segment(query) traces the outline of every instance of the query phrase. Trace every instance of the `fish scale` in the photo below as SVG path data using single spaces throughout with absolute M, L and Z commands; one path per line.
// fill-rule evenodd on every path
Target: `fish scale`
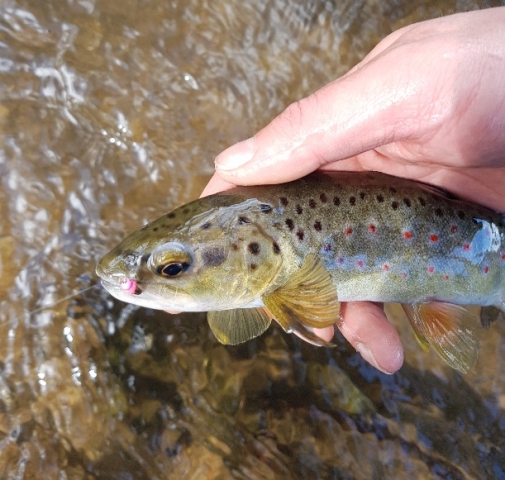
M 314 330 L 339 323 L 340 301 L 398 302 L 402 305 L 422 346 L 430 344 L 450 366 L 466 372 L 475 361 L 479 345 L 475 332 L 477 322 L 462 305 L 482 305 L 481 322 L 486 325 L 505 310 L 505 230 L 503 214 L 460 200 L 436 187 L 372 172 L 319 173 L 282 185 L 239 187 L 183 205 L 132 234 L 100 260 L 96 270 L 105 288 L 119 299 L 143 306 L 174 311 L 207 311 L 210 328 L 222 343 L 234 345 L 264 333 L 273 318 L 288 332 L 292 332 L 317 345 L 331 345 L 314 334 Z
M 336 284 L 340 301 L 363 300 L 410 303 L 414 301 L 441 300 L 467 304 L 503 304 L 505 288 L 504 235 L 503 216 L 490 210 L 461 201 L 436 188 L 410 181 L 377 174 L 338 173 L 339 183 L 334 183 L 331 174 L 317 176 L 316 189 L 311 179 L 302 180 L 285 185 L 281 196 L 273 187 L 262 187 L 257 193 L 254 186 L 248 194 L 257 196 L 260 201 L 272 203 L 273 209 L 269 223 L 283 236 L 289 235 L 289 241 L 301 260 L 308 252 L 318 252 Z

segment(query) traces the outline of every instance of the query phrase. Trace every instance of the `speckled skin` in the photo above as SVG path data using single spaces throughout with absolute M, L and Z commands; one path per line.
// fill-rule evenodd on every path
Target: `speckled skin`
M 155 308 L 194 310 L 237 308 L 241 303 L 232 299 L 246 279 L 251 294 L 243 297 L 245 304 L 255 306 L 262 303 L 258 299 L 266 290 L 278 288 L 299 267 L 308 253 L 317 253 L 330 273 L 341 301 L 362 300 L 409 303 L 437 300 L 463 305 L 492 305 L 505 310 L 505 231 L 503 214 L 456 199 L 434 187 L 377 173 L 316 173 L 288 184 L 239 188 L 183 206 L 132 235 L 102 259 L 96 270 L 111 293 L 124 300 Z M 193 303 L 183 299 L 174 303 L 160 299 L 171 295 L 160 280 L 153 281 L 153 268 L 147 268 L 146 262 L 153 250 L 165 242 L 185 242 L 198 251 L 210 238 L 216 246 L 216 235 L 219 239 L 220 257 L 209 263 L 208 254 L 199 262 L 215 268 L 222 267 L 230 280 L 229 308 L 222 302 L 213 306 L 210 298 L 199 304 L 195 292 L 191 293 Z M 133 298 L 116 288 L 119 280 L 134 278 L 143 293 Z M 259 251 L 251 254 L 251 243 L 258 237 Z M 232 256 L 233 249 L 241 251 L 240 266 Z M 208 280 L 201 288 L 210 288 L 212 281 Z M 184 282 L 180 280 L 177 289 L 184 290 Z M 245 223 L 252 231 L 240 230 Z M 124 263 L 129 254 L 131 266 Z M 272 252 L 272 245 L 277 245 L 278 251 Z M 258 265 L 266 267 L 258 273 Z
M 436 299 L 458 304 L 493 305 L 503 309 L 505 300 L 505 239 L 504 216 L 486 208 L 456 199 L 439 189 L 420 183 L 376 173 L 342 173 L 316 174 L 282 186 L 240 188 L 231 192 L 242 192 L 272 206 L 272 213 L 264 216 L 264 221 L 290 242 L 300 259 L 310 252 L 318 252 L 335 281 L 340 301 L 363 300 L 409 303 Z

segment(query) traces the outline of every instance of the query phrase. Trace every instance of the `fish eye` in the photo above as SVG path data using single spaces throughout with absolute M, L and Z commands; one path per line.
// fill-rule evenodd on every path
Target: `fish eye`
M 174 277 L 185 271 L 189 268 L 189 264 L 185 262 L 181 263 L 170 263 L 163 265 L 157 266 L 157 273 L 162 276 L 167 277 Z
M 174 278 L 180 275 L 188 269 L 193 262 L 192 250 L 186 246 L 177 242 L 169 242 L 155 248 L 152 252 L 146 263 L 147 267 L 155 274 L 167 278 Z

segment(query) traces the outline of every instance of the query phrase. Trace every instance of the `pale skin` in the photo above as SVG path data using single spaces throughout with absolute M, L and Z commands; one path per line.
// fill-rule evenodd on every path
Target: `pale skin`
M 231 146 L 216 158 L 216 173 L 201 195 L 208 195 L 239 185 L 274 184 L 293 180 L 316 170 L 374 170 L 437 185 L 465 199 L 505 212 L 505 7 L 453 15 L 404 27 L 385 38 L 353 69 L 313 94 L 291 105 L 252 138 Z M 385 373 L 395 373 L 403 364 L 403 348 L 398 334 L 385 316 L 381 305 L 364 302 L 343 304 L 341 321 L 338 326 L 345 337 L 367 361 Z M 332 339 L 333 327 L 316 332 L 323 338 Z

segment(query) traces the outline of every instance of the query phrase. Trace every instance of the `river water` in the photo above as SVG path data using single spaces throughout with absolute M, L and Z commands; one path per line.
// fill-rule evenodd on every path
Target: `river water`
M 0 11 L 0 479 L 302 479 L 352 479 L 505 478 L 505 372 L 501 367 L 505 352 L 505 326 L 498 323 L 482 334 L 483 347 L 476 368 L 466 376 L 450 370 L 432 353 L 422 352 L 398 309 L 389 310 L 406 346 L 406 364 L 396 375 L 386 376 L 366 365 L 341 337 L 333 350 L 314 348 L 274 327 L 258 339 L 237 347 L 222 347 L 213 337 L 202 314 L 171 315 L 121 304 L 98 287 L 94 267 L 99 257 L 129 232 L 199 194 L 213 170 L 213 157 L 228 145 L 249 136 L 290 104 L 347 71 L 389 32 L 415 21 L 501 4 L 493 1 L 317 0 L 256 0 L 250 3 L 236 0 L 1 0 Z

